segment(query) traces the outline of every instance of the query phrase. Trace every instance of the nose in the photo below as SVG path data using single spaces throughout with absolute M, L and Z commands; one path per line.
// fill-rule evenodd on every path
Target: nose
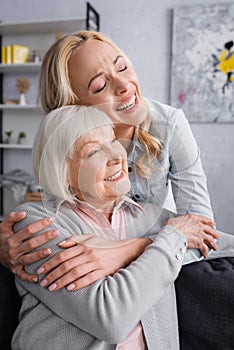
M 119 77 L 119 76 L 115 78 L 115 90 L 117 95 L 121 95 L 127 92 L 129 88 L 129 83 L 128 79 L 127 79 L 123 77 Z

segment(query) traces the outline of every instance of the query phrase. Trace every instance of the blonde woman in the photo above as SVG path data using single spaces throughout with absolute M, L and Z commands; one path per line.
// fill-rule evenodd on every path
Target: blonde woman
M 146 99 L 141 94 L 137 75 L 129 59 L 113 42 L 100 33 L 89 31 L 82 31 L 71 35 L 65 36 L 54 44 L 45 55 L 42 65 L 40 81 L 40 90 L 41 102 L 45 112 L 49 112 L 58 107 L 69 105 L 94 105 L 105 111 L 115 124 L 116 137 L 124 139 L 128 155 L 130 181 L 132 185 L 128 196 L 139 202 L 153 202 L 163 208 L 168 192 L 170 182 L 177 215 L 182 215 L 186 213 L 197 215 L 196 219 L 201 225 L 194 245 L 199 244 L 200 252 L 207 258 L 209 248 L 217 249 L 216 240 L 218 235 L 214 228 L 213 216 L 206 184 L 206 178 L 201 163 L 199 150 L 189 125 L 182 111 L 156 101 Z M 39 276 L 27 274 L 24 270 L 24 265 L 38 260 L 51 253 L 50 249 L 44 249 L 28 254 L 32 247 L 38 247 L 56 236 L 57 232 L 49 230 L 39 237 L 26 241 L 33 234 L 50 225 L 50 219 L 41 220 L 13 235 L 13 224 L 23 218 L 26 213 L 11 213 L 0 226 L 0 250 L 1 262 L 22 279 L 36 282 Z M 120 250 L 113 260 L 114 251 L 99 266 L 103 276 L 113 273 L 136 257 L 136 247 L 129 245 L 129 251 L 122 254 Z M 74 281 L 71 268 L 62 278 L 54 273 L 48 277 L 48 284 L 57 279 L 59 288 Z M 68 249 L 62 258 L 53 258 L 43 267 L 46 272 L 53 268 L 63 261 L 69 260 L 70 254 Z M 100 273 L 96 273 L 91 269 L 79 284 L 79 288 L 100 277 Z

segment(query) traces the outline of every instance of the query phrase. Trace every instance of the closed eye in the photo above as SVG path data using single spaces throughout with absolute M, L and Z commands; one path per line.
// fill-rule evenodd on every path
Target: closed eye
M 123 72 L 123 71 L 127 70 L 127 68 L 129 67 L 125 66 L 119 70 L 119 72 Z
M 90 158 L 96 154 L 100 151 L 100 148 L 96 148 L 94 149 L 87 154 L 86 158 Z
M 116 69 L 117 72 L 122 72 L 126 70 L 128 68 L 126 62 L 125 58 L 122 56 L 117 56 L 114 62 Z
M 97 89 L 94 93 L 98 93 L 102 91 L 102 89 L 103 91 L 106 86 L 106 84 L 104 84 L 101 88 Z

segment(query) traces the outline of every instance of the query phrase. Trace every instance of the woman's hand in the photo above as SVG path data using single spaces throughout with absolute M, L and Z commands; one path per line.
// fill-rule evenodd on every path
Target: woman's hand
M 33 238 L 31 236 L 51 225 L 52 219 L 48 217 L 33 223 L 14 234 L 13 225 L 26 217 L 26 213 L 12 212 L 7 217 L 0 225 L 0 263 L 18 276 L 22 280 L 30 282 L 38 282 L 38 276 L 29 274 L 24 269 L 24 265 L 30 264 L 42 259 L 51 254 L 51 250 L 46 248 L 39 250 L 35 252 L 29 253 L 32 249 L 37 248 L 46 243 L 57 236 L 59 233 L 54 230 L 50 230 Z
M 49 270 L 50 271 L 42 281 L 41 285 L 45 287 L 49 286 L 49 291 L 56 291 L 66 286 L 68 290 L 73 291 L 77 290 L 89 285 L 106 276 L 112 275 L 120 269 L 125 267 L 142 254 L 146 247 L 152 242 L 149 238 L 131 239 L 117 241 L 113 240 L 107 240 L 99 236 L 85 235 L 76 235 L 59 244 L 63 248 L 68 248 L 54 256 L 46 262 L 38 269 L 38 273 L 46 274 Z
M 168 225 L 176 227 L 179 230 L 185 235 L 188 244 L 188 248 L 194 248 L 199 249 L 204 257 L 208 259 L 208 247 L 218 251 L 218 247 L 214 240 L 220 238 L 220 236 L 214 228 L 215 224 L 212 220 L 203 216 L 190 214 L 185 215 L 169 219 L 164 225 Z

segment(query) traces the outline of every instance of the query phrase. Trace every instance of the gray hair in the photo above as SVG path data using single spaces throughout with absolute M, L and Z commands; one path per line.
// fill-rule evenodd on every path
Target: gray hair
M 68 174 L 68 158 L 71 154 L 75 143 L 78 139 L 95 128 L 107 125 L 113 126 L 113 124 L 109 118 L 101 111 L 93 107 L 73 106 L 67 106 L 56 109 L 43 118 L 34 140 L 32 155 L 33 171 L 37 181 L 46 191 L 59 198 L 72 202 L 74 201 L 74 195 L 69 191 Z

